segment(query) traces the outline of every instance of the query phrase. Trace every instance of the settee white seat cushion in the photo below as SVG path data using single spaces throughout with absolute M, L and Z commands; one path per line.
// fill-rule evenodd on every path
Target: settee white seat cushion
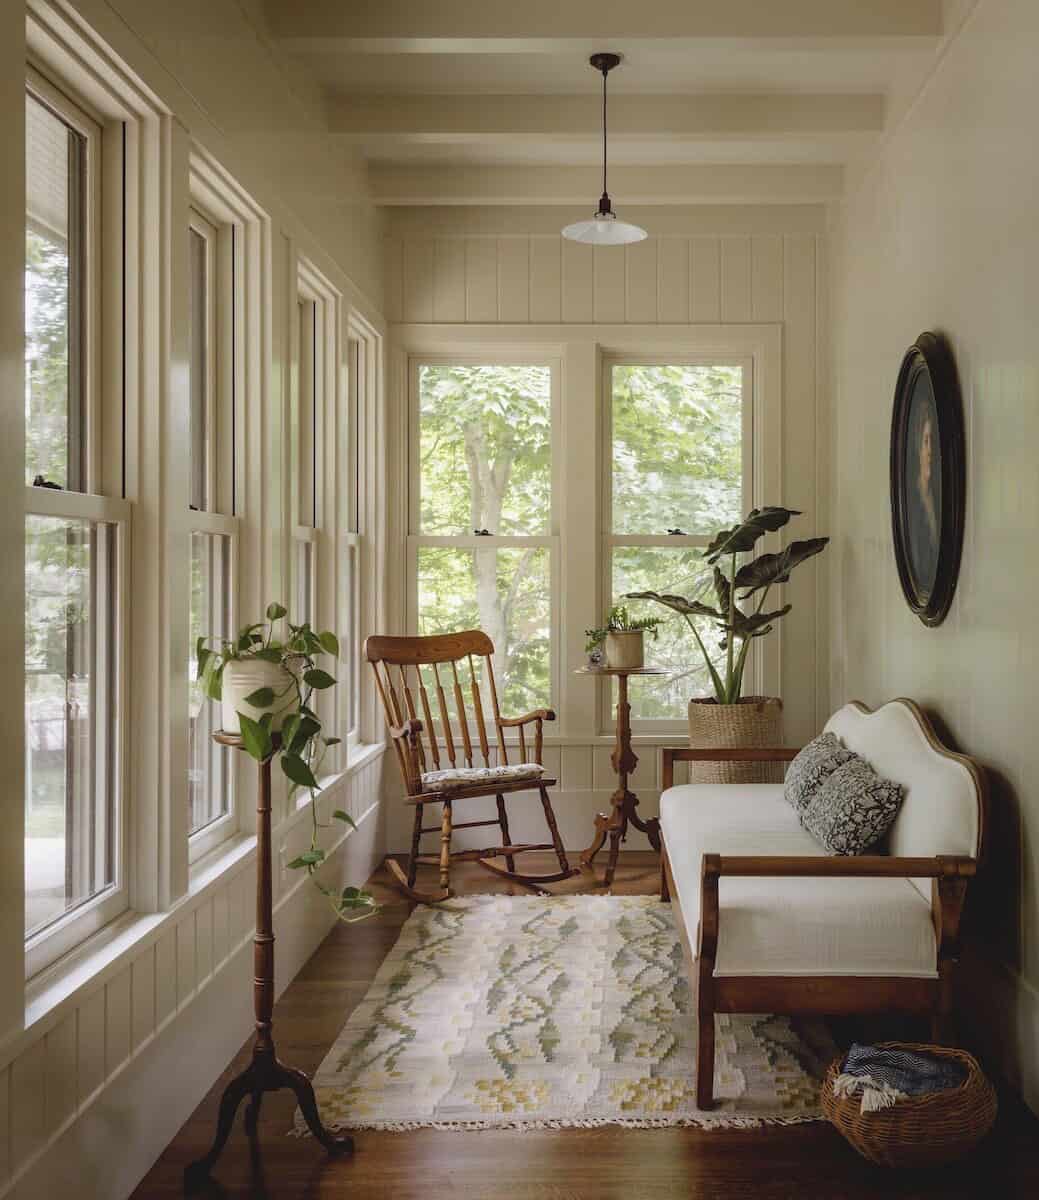
M 539 779 L 544 773 L 544 767 L 535 763 L 520 764 L 491 767 L 459 767 L 424 773 L 421 777 L 421 784 L 423 792 L 435 792 L 452 790 L 458 788 L 514 782 L 527 779 L 534 780 Z
M 719 976 L 809 976 L 816 975 L 936 977 L 936 945 L 929 901 L 906 879 L 723 877 L 719 881 L 719 939 L 714 973 Z M 825 853 L 815 839 L 803 829 L 780 784 L 707 784 L 675 786 L 662 794 L 660 820 L 679 903 L 694 955 L 699 917 L 702 854 L 733 855 L 820 856 Z

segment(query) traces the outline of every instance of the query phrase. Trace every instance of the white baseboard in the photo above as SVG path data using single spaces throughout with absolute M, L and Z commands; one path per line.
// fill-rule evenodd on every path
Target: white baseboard
M 94 1100 L 50 1142 L 19 1177 L 9 1193 L 11 1200 L 30 1200 L 67 1195 L 82 1200 L 125 1200 L 200 1102 L 220 1072 L 247 1038 L 252 1026 L 252 938 L 242 942 L 192 998 L 119 1073 L 110 1078 Z M 281 898 L 275 912 L 276 956 L 276 989 L 281 994 L 324 938 L 336 920 L 325 901 L 304 877 Z M 345 882 L 368 878 L 382 858 L 383 845 L 379 806 L 374 803 L 329 861 L 328 871 Z

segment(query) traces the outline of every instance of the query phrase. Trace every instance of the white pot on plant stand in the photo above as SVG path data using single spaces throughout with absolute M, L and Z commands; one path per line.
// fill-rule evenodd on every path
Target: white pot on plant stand
M 271 732 L 280 732 L 283 721 L 296 710 L 298 698 L 295 678 L 289 670 L 281 664 L 254 658 L 228 660 L 222 674 L 221 687 L 221 720 L 223 733 L 240 734 L 239 713 L 257 722 L 268 712 L 272 713 Z M 263 688 L 270 688 L 275 693 L 272 701 L 267 707 L 258 707 L 247 702 L 246 697 Z

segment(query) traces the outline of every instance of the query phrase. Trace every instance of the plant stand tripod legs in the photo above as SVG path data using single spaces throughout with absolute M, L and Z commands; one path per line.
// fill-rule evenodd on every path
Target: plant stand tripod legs
M 250 1064 L 248 1068 L 227 1085 L 221 1099 L 217 1127 L 212 1147 L 206 1155 L 187 1166 L 184 1172 L 184 1185 L 186 1191 L 192 1191 L 206 1180 L 212 1167 L 219 1157 L 230 1134 L 238 1108 L 242 1100 L 254 1089 L 254 1065 Z
M 319 1114 L 314 1091 L 310 1080 L 304 1072 L 278 1063 L 278 1067 L 285 1079 L 285 1085 L 291 1088 L 295 1094 L 298 1105 L 311 1133 L 330 1154 L 335 1155 L 352 1153 L 354 1148 L 353 1139 L 347 1135 L 333 1133 L 325 1128 Z

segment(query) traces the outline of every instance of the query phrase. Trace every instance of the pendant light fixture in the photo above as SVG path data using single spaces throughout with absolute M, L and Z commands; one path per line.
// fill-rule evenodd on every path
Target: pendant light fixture
M 595 53 L 589 60 L 591 66 L 602 74 L 602 95 L 603 189 L 597 212 L 593 218 L 568 225 L 562 231 L 562 236 L 573 241 L 596 245 L 623 245 L 641 241 L 647 237 L 646 231 L 640 227 L 618 220 L 613 210 L 606 183 L 607 161 L 607 96 L 607 74 L 621 62 L 621 56 L 613 53 Z

